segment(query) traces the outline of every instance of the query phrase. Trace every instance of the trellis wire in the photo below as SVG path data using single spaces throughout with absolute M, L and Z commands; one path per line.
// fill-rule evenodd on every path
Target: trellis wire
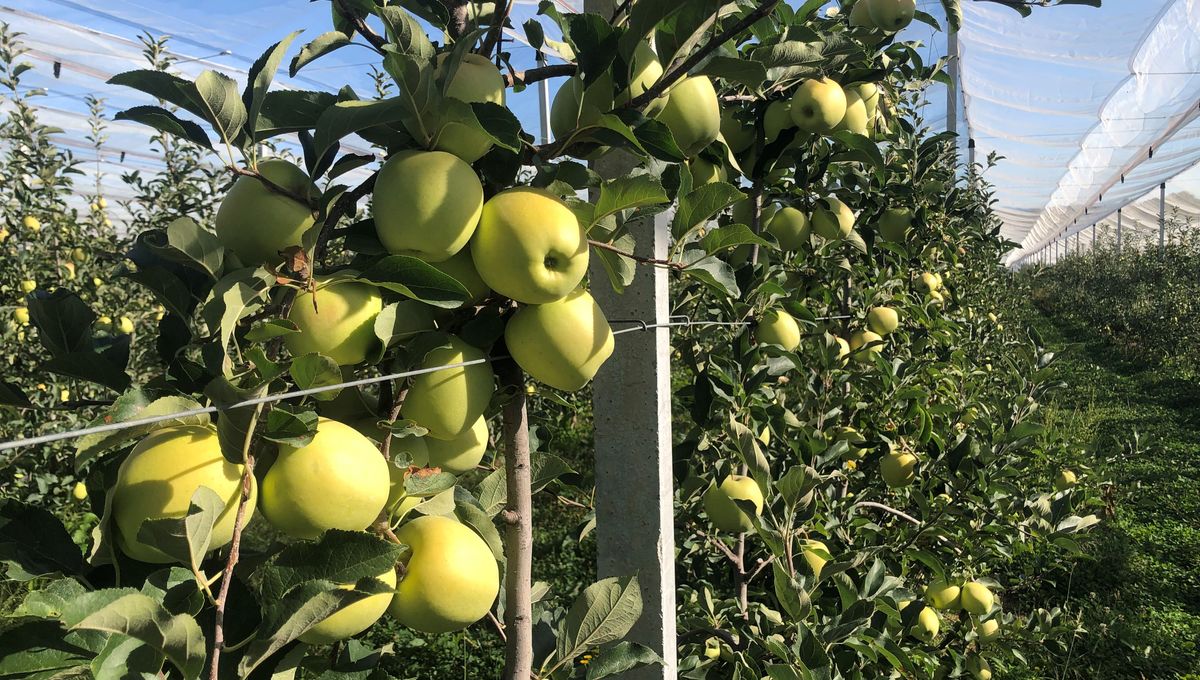
M 109 432 L 178 419 L 217 413 L 221 410 L 214 406 L 209 406 L 172 413 L 116 422 L 0 443 L 0 452 L 96 434 Z M 231 404 L 225 410 L 249 407 L 330 391 L 376 383 L 451 369 L 481 364 L 510 357 L 496 356 L 486 358 L 366 378 L 253 398 Z M 692 321 L 688 316 L 671 316 L 668 322 L 653 324 L 638 320 L 612 320 L 612 323 L 632 323 L 638 325 L 613 331 L 614 336 L 624 333 L 669 327 L 702 327 L 721 326 L 740 327 L 750 325 L 751 321 Z M 849 318 L 845 316 L 817 317 L 816 321 Z

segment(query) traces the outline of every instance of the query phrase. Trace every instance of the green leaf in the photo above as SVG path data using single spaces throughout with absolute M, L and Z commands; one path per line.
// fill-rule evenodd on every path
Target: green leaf
M 789 575 L 779 559 L 772 563 L 774 582 L 774 592 L 779 603 L 793 620 L 804 620 L 811 608 L 811 601 L 807 592 L 799 581 Z
M 314 139 L 314 157 L 321 157 L 339 140 L 349 135 L 377 125 L 388 125 L 402 121 L 406 114 L 407 107 L 405 102 L 400 96 L 376 101 L 349 100 L 337 103 L 324 110 L 316 124 Z
M 298 90 L 273 90 L 266 94 L 256 123 L 255 138 L 259 140 L 286 133 L 315 129 L 321 117 L 327 109 L 336 103 L 336 97 L 330 93 Z
M 605 271 L 614 290 L 619 293 L 624 292 L 625 288 L 632 283 L 636 275 L 637 265 L 636 261 L 607 249 L 596 248 L 592 250 L 592 255 L 598 258 Z M 633 252 L 636 245 L 633 235 L 627 233 L 612 242 L 613 246 L 618 248 L 625 252 Z
M 267 385 L 261 385 L 246 389 L 239 388 L 223 377 L 217 377 L 205 386 L 204 393 L 218 409 L 217 430 L 221 451 L 226 460 L 238 464 L 244 464 L 246 439 L 257 423 L 258 407 L 254 406 L 231 408 L 234 404 L 265 395 L 267 391 Z
M 312 410 L 296 410 L 284 404 L 276 404 L 267 415 L 266 429 L 263 435 L 263 439 L 284 445 L 297 448 L 305 446 L 311 442 L 316 433 L 318 414 Z
M 960 30 L 962 26 L 963 17 L 961 5 L 961 0 L 941 0 L 942 6 L 951 30 L 956 31 Z M 1102 0 L 1064 0 L 1058 4 L 1088 4 L 1099 8 Z
M 504 559 L 503 541 L 490 516 L 485 511 L 466 490 L 455 486 L 455 498 L 454 515 L 462 523 L 472 528 L 484 541 L 492 552 L 493 556 L 501 563 Z
M 558 637 L 556 655 L 559 660 L 572 660 L 592 648 L 622 639 L 630 630 L 642 613 L 642 599 L 637 576 L 605 578 L 585 588 L 571 607 Z
M 407 495 L 421 497 L 432 497 L 454 486 L 457 480 L 455 476 L 448 472 L 439 472 L 431 474 L 423 474 L 419 472 L 415 474 L 409 474 L 405 479 L 405 490 Z
M 253 342 L 264 342 L 271 339 L 299 332 L 300 330 L 296 324 L 288 319 L 274 317 L 265 319 L 257 319 L 246 333 L 245 338 Z
M 733 185 L 723 182 L 714 182 L 697 188 L 680 199 L 677 211 L 672 221 L 672 234 L 679 238 L 693 228 L 704 224 L 715 215 L 734 203 L 745 198 L 744 194 Z
M 301 51 L 292 60 L 289 67 L 289 76 L 294 77 L 304 66 L 321 57 L 345 46 L 352 44 L 351 37 L 342 32 L 336 30 L 321 34 L 312 41 L 302 47 Z
M 440 104 L 441 96 L 437 88 L 437 84 L 430 62 L 390 51 L 384 58 L 384 67 L 396 82 L 399 92 L 396 98 L 398 109 L 397 117 L 417 145 L 427 147 L 431 141 L 437 121 L 432 119 L 435 113 L 441 110 Z
M 154 399 L 151 394 L 138 389 L 122 395 L 101 415 L 89 423 L 90 426 L 127 421 L 189 411 L 201 408 L 199 403 L 187 397 L 170 396 Z M 133 426 L 116 431 L 87 435 L 77 440 L 75 452 L 75 470 L 81 470 L 103 453 L 122 447 L 133 441 L 140 439 L 150 432 L 163 427 L 188 424 L 197 425 L 207 425 L 210 421 L 209 414 L 198 414 L 155 423 Z
M 68 290 L 60 288 L 51 293 L 40 291 L 26 298 L 32 324 L 38 329 L 38 337 L 42 345 L 55 357 L 75 353 L 86 352 L 91 349 L 92 335 L 91 327 L 96 317 L 89 306 L 76 294 Z
M 131 380 L 127 373 L 120 367 L 114 365 L 105 355 L 91 351 L 66 354 L 57 356 L 41 364 L 39 369 L 44 371 L 101 385 L 120 392 L 130 387 Z
M 232 145 L 241 133 L 247 121 L 247 111 L 238 91 L 236 82 L 231 78 L 221 73 L 211 70 L 206 70 L 197 77 L 195 84 L 196 90 L 205 108 L 206 118 L 226 143 Z
M 214 233 L 204 229 L 194 220 L 189 217 L 181 217 L 172 221 L 166 228 L 167 246 L 183 256 L 173 258 L 207 273 L 213 281 L 218 279 L 223 268 L 224 248 Z
M 158 550 L 180 562 L 198 570 L 210 546 L 213 527 L 226 506 L 226 502 L 211 489 L 200 485 L 192 495 L 187 513 L 184 517 L 149 519 L 143 521 L 138 531 L 137 540 Z
M 731 298 L 737 298 L 741 294 L 733 270 L 728 263 L 716 258 L 710 257 L 701 248 L 689 248 L 684 251 L 682 260 L 688 265 L 682 271 L 684 275 L 696 278 L 707 285 L 719 294 Z
M 12 612 L 12 616 L 30 616 L 42 618 L 56 619 L 60 618 L 68 603 L 88 591 L 74 578 L 61 578 L 50 582 L 45 588 L 29 593 L 18 608 Z
M 32 402 L 28 398 L 19 386 L 7 381 L 0 380 L 0 405 L 14 406 L 22 408 L 29 408 L 33 406 Z
M 448 308 L 458 308 L 470 295 L 466 288 L 454 278 L 431 265 L 415 257 L 400 255 L 391 255 L 381 259 L 357 276 L 358 280 L 390 290 L 437 307 Z
M 493 102 L 474 102 L 469 105 L 481 129 L 490 137 L 494 144 L 515 152 L 520 152 L 522 145 L 520 134 L 522 130 L 521 123 L 514 113 L 506 107 Z
M 373 534 L 361 531 L 335 530 L 327 531 L 315 540 L 292 543 L 279 552 L 271 561 L 256 572 L 260 593 L 265 602 L 278 600 L 291 590 L 308 581 L 327 581 L 339 584 L 354 583 L 362 579 L 378 577 L 396 564 L 404 552 L 404 547 L 382 539 Z
M 758 90 L 767 79 L 766 67 L 760 62 L 747 59 L 717 55 L 716 54 L 693 75 L 705 75 L 724 79 L 732 83 L 744 85 L 752 90 Z
M 186 615 L 172 615 L 160 604 L 144 594 L 118 589 L 90 592 L 72 601 L 63 615 L 63 622 L 73 630 L 83 629 L 104 631 L 129 636 L 159 651 L 188 678 L 197 678 L 203 669 L 206 654 L 204 634 L 195 619 Z
M 114 116 L 114 120 L 127 120 L 145 125 L 210 150 L 213 148 L 210 139 L 202 127 L 193 121 L 182 119 L 169 110 L 156 106 L 144 105 L 135 107 L 119 112 Z
M 104 647 L 92 661 L 91 666 L 92 676 L 96 678 L 155 678 L 160 676 L 165 657 L 155 649 L 135 639 L 117 635 L 110 635 Z
M 652 176 L 643 174 L 620 177 L 605 181 L 601 184 L 591 223 L 584 225 L 586 232 L 610 215 L 629 209 L 658 204 L 667 203 L 669 199 L 660 181 Z
M 227 352 L 238 326 L 238 322 L 242 316 L 257 309 L 274 282 L 274 276 L 264 270 L 241 269 L 230 273 L 217 282 L 213 288 L 210 301 L 203 308 L 202 315 L 210 329 L 219 329 L 220 346 Z
M 317 353 L 310 353 L 295 359 L 290 368 L 289 372 L 299 389 L 309 389 L 334 385 L 343 382 L 341 368 L 335 360 L 323 354 Z M 335 398 L 341 392 L 340 388 L 315 393 L 311 396 L 320 401 L 329 401 Z
M 735 224 L 724 227 L 715 228 L 701 239 L 700 244 L 705 253 L 710 255 L 742 245 L 757 245 L 765 247 L 772 247 L 770 242 L 754 234 L 748 226 L 741 224 Z
M 652 665 L 661 665 L 665 663 L 658 654 L 646 646 L 636 643 L 623 641 L 601 651 L 599 655 L 595 656 L 587 666 L 586 680 L 599 680 L 616 676 L 634 669 Z
M 409 12 L 398 6 L 384 6 L 376 8 L 376 13 L 382 20 L 387 28 L 390 40 L 389 50 L 395 49 L 400 53 L 425 61 L 433 59 L 435 50 L 425 30 L 416 19 Z
M 294 31 L 281 40 L 270 47 L 256 60 L 249 70 L 247 83 L 242 96 L 242 101 L 250 123 L 246 128 L 251 131 L 256 130 L 258 117 L 268 91 L 276 73 L 292 41 L 302 32 Z
M 0 655 L 0 677 L 27 680 L 56 680 L 60 678 L 87 677 L 88 662 L 103 645 L 102 639 L 94 646 L 88 643 L 96 641 L 97 635 L 87 631 L 76 633 L 65 633 L 58 621 L 30 620 L 6 628 L 1 636 L 3 651 Z
M 81 573 L 84 567 L 83 555 L 61 522 L 48 511 L 11 499 L 0 499 L 0 563 L 6 565 L 8 579 L 24 581 L 35 577 L 60 573 L 68 575 Z
M 195 84 L 178 76 L 157 70 L 143 69 L 117 74 L 108 80 L 106 84 L 130 87 L 179 107 L 201 118 L 207 118 L 206 110 Z

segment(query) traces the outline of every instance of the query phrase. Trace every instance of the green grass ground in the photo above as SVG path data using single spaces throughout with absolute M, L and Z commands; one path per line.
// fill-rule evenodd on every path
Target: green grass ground
M 1086 326 L 1064 318 L 1035 313 L 1031 321 L 1050 348 L 1061 353 L 1060 369 L 1068 387 L 1058 392 L 1050 415 L 1089 450 L 1092 468 L 1089 483 L 1103 485 L 1110 514 L 1095 532 L 1070 580 L 1069 597 L 1087 631 L 1070 651 L 1053 676 L 1097 679 L 1200 678 L 1200 370 L 1184 365 L 1151 365 L 1119 354 L 1109 342 Z

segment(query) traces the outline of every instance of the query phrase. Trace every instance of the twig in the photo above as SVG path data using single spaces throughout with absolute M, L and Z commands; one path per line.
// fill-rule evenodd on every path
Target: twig
M 577 71 L 577 65 L 569 64 L 556 64 L 520 71 L 510 71 L 503 74 L 505 88 L 512 88 L 518 83 L 527 85 L 551 78 L 575 75 Z
M 531 677 L 533 660 L 533 626 L 531 592 L 532 586 L 532 536 L 531 465 L 524 375 L 515 362 L 508 360 L 496 366 L 502 387 L 510 389 L 514 396 L 503 406 L 503 432 L 507 494 L 507 504 L 502 516 L 506 526 L 505 535 L 507 557 L 505 587 L 506 668 L 503 677 L 507 680 L 527 680 Z
M 625 107 L 637 109 L 642 108 L 665 93 L 668 88 L 683 77 L 709 54 L 729 40 L 739 35 L 749 27 L 769 14 L 780 0 L 767 0 L 743 18 L 708 41 L 677 66 L 663 76 L 644 92 L 626 103 Z
M 665 267 L 667 268 L 681 270 L 686 266 L 682 263 L 669 260 L 642 257 L 620 249 L 608 243 L 589 239 L 588 242 L 591 246 L 612 252 L 626 258 L 632 259 L 640 264 Z
M 322 257 L 329 241 L 333 237 L 334 227 L 342 217 L 350 214 L 356 207 L 358 201 L 373 191 L 378 174 L 378 169 L 356 187 L 342 194 L 326 216 L 318 236 L 314 259 L 319 261 Z
M 736 565 L 738 562 L 738 556 L 717 537 L 711 536 L 698 528 L 694 528 L 695 533 L 718 547 L 726 556 L 730 561 Z
M 231 165 L 227 167 L 236 176 L 243 177 L 250 177 L 258 180 L 272 192 L 285 196 L 309 208 L 315 212 L 316 208 L 312 204 L 309 196 L 299 194 L 273 182 L 256 170 L 248 169 Z
M 484 56 L 489 56 L 499 43 L 502 35 L 503 26 L 509 15 L 515 0 L 503 0 L 503 4 L 502 9 L 498 12 L 493 14 L 493 22 L 483 42 L 477 52 Z
M 351 8 L 347 6 L 346 0 L 334 0 L 344 16 L 349 17 L 354 24 L 355 28 L 371 45 L 375 49 L 382 54 L 387 43 L 386 39 L 379 35 L 366 23 L 365 18 L 361 17 Z
M 441 0 L 451 16 L 447 26 L 447 30 L 451 38 L 456 39 L 462 36 L 467 31 L 467 0 Z
M 903 512 L 880 503 L 868 501 L 862 501 L 857 503 L 852 507 L 870 507 L 882 510 L 913 523 L 914 525 L 921 526 L 921 521 Z
M 765 560 L 760 560 L 756 568 L 747 576 L 747 582 L 751 581 L 759 575 L 764 569 L 772 564 L 776 558 L 773 554 L 772 556 Z
M 407 387 L 398 392 L 395 397 L 393 403 L 389 416 L 389 422 L 393 422 L 399 417 L 401 408 L 408 391 Z M 386 461 L 391 462 L 390 446 L 393 438 L 390 428 L 381 445 L 381 452 Z
M 490 609 L 487 614 L 488 619 L 496 629 L 502 640 L 507 641 L 507 636 L 503 625 L 497 618 L 493 612 Z

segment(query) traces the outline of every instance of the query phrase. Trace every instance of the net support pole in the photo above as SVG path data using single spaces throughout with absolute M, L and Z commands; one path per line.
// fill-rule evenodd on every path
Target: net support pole
M 1160 184 L 1159 217 L 1159 253 L 1161 259 L 1165 254 L 1165 200 L 1166 186 L 1165 182 Z
M 1117 209 L 1117 233 L 1116 248 L 1118 256 L 1121 252 L 1122 248 L 1122 209 Z
M 549 79 L 543 79 L 538 84 L 540 129 L 541 141 L 542 144 L 547 144 L 551 142 L 550 119 L 550 108 Z M 546 66 L 547 61 L 544 53 L 539 50 L 536 55 L 537 66 L 542 67 Z
M 1092 225 L 1091 246 L 1090 250 L 1093 251 L 1095 250 L 1097 234 L 1098 224 L 1097 222 Z

